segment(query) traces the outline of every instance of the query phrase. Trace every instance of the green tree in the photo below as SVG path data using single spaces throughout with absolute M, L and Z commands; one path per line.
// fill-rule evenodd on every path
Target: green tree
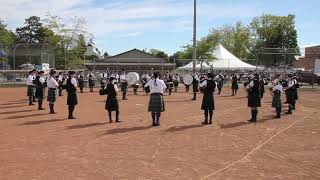
M 41 33 L 42 25 L 42 24 L 40 21 L 40 17 L 34 16 L 32 16 L 26 19 L 25 20 L 25 26 L 16 28 L 16 32 L 18 39 L 19 42 L 22 43 L 41 43 L 45 40 L 44 39 Z
M 169 59 L 168 53 L 167 55 L 164 51 L 163 51 L 155 49 L 150 49 L 149 52 L 151 54 L 154 56 L 161 58 L 162 58 L 168 61 Z
M 252 46 L 252 52 L 257 53 L 263 48 L 298 48 L 297 37 L 297 31 L 295 27 L 295 15 L 281 16 L 276 16 L 267 14 L 259 17 L 254 18 L 251 23 L 252 37 L 253 37 Z M 262 64 L 267 65 L 276 65 L 282 63 L 286 63 L 286 60 L 280 55 L 260 55 L 259 60 Z M 285 58 L 293 58 L 288 56 Z
M 11 31 L 7 29 L 7 25 L 1 20 L 0 21 L 0 45 L 6 46 L 14 43 L 15 39 L 14 33 Z
M 105 52 L 104 55 L 105 59 L 107 57 L 109 57 L 109 56 L 108 52 Z

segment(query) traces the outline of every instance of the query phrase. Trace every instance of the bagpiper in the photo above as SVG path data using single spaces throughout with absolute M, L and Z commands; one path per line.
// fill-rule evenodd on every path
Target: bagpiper
M 199 93 L 199 80 L 200 82 L 199 77 L 196 72 L 193 76 L 193 83 L 192 81 L 193 89 L 193 99 L 191 100 L 196 101 L 196 95 L 198 91 Z
M 126 78 L 126 73 L 124 69 L 123 68 L 122 73 L 120 76 L 121 89 L 122 93 L 122 100 L 128 100 L 127 96 L 128 88 L 128 84 Z
M 207 75 L 207 79 L 204 80 L 200 85 L 203 89 L 203 97 L 202 104 L 201 108 L 204 112 L 205 119 L 204 122 L 201 123 L 205 125 L 208 124 L 212 124 L 213 110 L 215 109 L 214 98 L 214 93 L 216 86 L 217 86 L 215 81 L 213 79 L 213 74 L 209 73 Z
M 279 80 L 278 79 L 274 80 L 274 87 L 272 89 L 272 97 L 273 95 L 272 103 L 272 107 L 274 107 L 276 111 L 276 114 L 278 114 L 274 117 L 277 118 L 281 118 L 281 112 L 282 106 L 281 95 L 283 92 L 283 88 Z
M 232 80 L 232 86 L 231 87 L 232 91 L 232 95 L 230 96 L 236 96 L 237 94 L 238 88 L 239 90 L 238 81 L 238 77 L 235 73 L 232 77 L 231 82 Z
M 77 91 L 77 81 L 75 77 L 75 71 L 69 71 L 69 76 L 67 80 L 66 86 L 67 94 L 68 92 L 67 102 L 69 114 L 68 119 L 76 119 L 73 115 L 73 114 L 75 107 L 78 103 L 76 91 Z
M 150 87 L 150 98 L 149 102 L 148 111 L 151 112 L 152 120 L 153 120 L 152 123 L 153 126 L 159 126 L 160 124 L 160 119 L 161 113 L 165 111 L 165 107 L 163 95 L 163 92 L 166 88 L 164 81 L 159 79 L 159 73 L 155 72 L 153 76 L 155 78 L 149 81 L 148 81 L 145 87 Z
M 252 122 L 256 122 L 257 121 L 258 107 L 261 107 L 260 90 L 259 74 L 255 74 L 253 80 L 251 80 L 249 84 L 248 84 L 246 88 L 248 93 L 248 107 L 251 107 L 251 112 L 252 118 L 248 121 Z
M 29 106 L 35 105 L 33 103 L 33 102 L 35 95 L 35 87 L 34 83 L 36 70 L 34 68 L 31 72 L 30 70 L 27 80 L 27 95 L 29 98 Z
M 174 88 L 174 92 L 177 93 L 178 92 L 178 88 L 180 80 L 180 78 L 178 74 L 176 74 L 173 78 Z
M 38 110 L 44 110 L 44 108 L 42 106 L 44 97 L 44 93 L 46 85 L 46 83 L 44 77 L 45 76 L 44 71 L 39 71 L 38 74 L 38 76 L 36 76 L 35 83 L 36 88 L 35 95 L 38 100 Z
M 90 72 L 89 73 L 87 76 L 89 84 L 90 92 L 93 92 L 93 89 L 95 85 L 95 77 L 94 73 Z
M 288 78 L 288 85 L 285 89 L 286 95 L 288 106 L 288 112 L 287 110 L 286 114 L 292 114 L 292 108 L 295 104 L 296 98 L 295 90 L 296 92 L 296 87 L 295 83 L 293 79 L 293 76 L 289 75 Z
M 84 84 L 84 75 L 82 71 L 80 71 L 77 78 L 78 80 L 79 87 L 80 91 L 80 93 L 85 93 L 83 92 Z
M 101 89 L 100 91 L 100 95 L 107 95 L 107 97 L 105 105 L 105 109 L 107 110 L 109 118 L 109 122 L 112 123 L 113 123 L 112 116 L 112 111 L 115 111 L 116 113 L 116 123 L 121 122 L 119 119 L 119 104 L 117 96 L 118 88 L 118 87 L 115 83 L 115 79 L 114 77 L 110 77 L 109 79 L 109 83 L 107 85 L 105 89 Z
M 56 71 L 52 69 L 50 72 L 50 76 L 47 82 L 48 91 L 47 100 L 49 103 L 50 110 L 50 114 L 55 114 L 54 108 L 54 104 L 56 100 L 56 93 L 57 89 L 59 86 L 59 85 L 56 80 L 55 77 Z

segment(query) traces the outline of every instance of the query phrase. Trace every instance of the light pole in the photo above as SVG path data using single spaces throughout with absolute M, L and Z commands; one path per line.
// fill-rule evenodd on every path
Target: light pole
M 196 0 L 194 0 L 194 11 L 193 26 L 193 73 L 197 72 L 196 71 L 196 18 L 197 20 L 196 15 Z

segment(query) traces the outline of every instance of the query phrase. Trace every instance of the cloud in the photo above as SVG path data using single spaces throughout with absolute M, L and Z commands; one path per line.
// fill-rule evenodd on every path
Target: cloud
M 143 34 L 142 32 L 129 32 L 131 33 L 122 34 L 117 37 L 122 38 L 136 37 L 139 36 Z

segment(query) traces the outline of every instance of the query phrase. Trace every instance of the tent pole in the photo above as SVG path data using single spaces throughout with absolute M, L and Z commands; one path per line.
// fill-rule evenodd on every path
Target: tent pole
M 196 0 L 194 0 L 194 10 L 193 25 L 193 73 L 196 73 Z

